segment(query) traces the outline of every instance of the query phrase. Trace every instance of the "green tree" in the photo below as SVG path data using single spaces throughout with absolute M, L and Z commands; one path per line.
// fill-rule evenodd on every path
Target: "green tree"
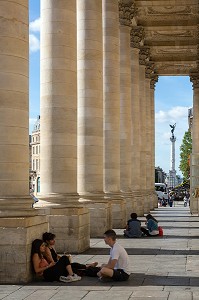
M 191 133 L 188 129 L 188 131 L 186 131 L 183 138 L 182 143 L 180 147 L 180 162 L 179 169 L 180 169 L 182 173 L 184 178 L 182 179 L 186 180 L 189 179 L 190 175 L 190 155 L 192 151 L 192 142 Z

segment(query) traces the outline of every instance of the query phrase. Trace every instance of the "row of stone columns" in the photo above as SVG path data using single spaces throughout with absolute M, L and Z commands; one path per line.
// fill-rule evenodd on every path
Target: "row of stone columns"
M 0 133 L 1 137 L 1 167 L 0 172 L 1 214 L 0 223 L 2 268 L 4 272 L 0 274 L 0 282 L 21 282 L 30 280 L 30 251 L 32 239 L 41 237 L 42 232 L 49 230 L 55 232 L 58 240 L 58 251 L 73 251 L 80 252 L 89 247 L 90 231 L 92 236 L 101 236 L 106 229 L 113 227 L 123 227 L 126 222 L 126 208 L 129 215 L 134 210 L 140 215 L 149 212 L 148 190 L 153 190 L 152 181 L 148 188 L 146 178 L 148 172 L 153 173 L 153 142 L 146 150 L 147 134 L 154 135 L 152 128 L 147 132 L 146 128 L 153 120 L 151 108 L 147 108 L 148 103 L 153 102 L 154 89 L 149 94 L 149 84 L 145 78 L 145 66 L 139 64 L 139 49 L 130 47 L 131 14 L 119 24 L 118 0 L 79 0 L 75 1 L 41 0 L 41 163 L 41 198 L 51 201 L 53 205 L 37 210 L 31 209 L 32 202 L 29 195 L 28 106 L 28 0 L 14 0 L 10 2 L 1 0 L 0 5 L 0 37 L 1 41 L 0 54 L 1 67 L 0 71 L 1 119 Z M 23 259 L 15 263 L 21 250 Z M 130 11 L 131 7 L 127 5 L 126 9 Z M 16 247 L 9 247 L 12 242 Z
M 148 194 L 153 192 L 151 169 L 153 148 L 149 136 L 154 133 L 151 129 L 151 103 L 150 80 L 145 78 L 145 71 L 147 56 L 145 48 L 138 50 L 131 50 L 130 34 L 133 16 L 131 4 L 119 3 L 119 12 L 117 0 L 64 1 L 45 1 L 41 2 L 41 193 L 40 198 L 46 198 L 58 203 L 67 204 L 79 193 L 81 204 L 89 206 L 95 220 L 98 214 L 92 207 L 98 203 L 97 210 L 106 206 L 105 215 L 110 208 L 110 203 L 105 203 L 104 199 L 114 201 L 115 207 L 119 207 L 118 215 L 124 208 L 124 199 L 129 210 L 136 209 L 140 215 L 147 211 L 153 206 Z M 112 225 L 123 226 L 126 218 L 122 213 L 122 220 L 117 222 L 114 216 Z M 142 201 L 134 199 L 134 196 L 142 194 Z

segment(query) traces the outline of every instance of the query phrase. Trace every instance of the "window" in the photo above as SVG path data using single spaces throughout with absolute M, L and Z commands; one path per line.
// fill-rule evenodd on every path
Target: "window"
M 33 158 L 32 165 L 32 169 L 34 172 L 35 168 L 35 160 Z

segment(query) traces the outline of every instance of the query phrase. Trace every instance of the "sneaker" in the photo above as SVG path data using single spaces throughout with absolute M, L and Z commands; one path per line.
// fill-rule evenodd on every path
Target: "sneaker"
M 81 277 L 76 274 L 72 274 L 74 275 L 68 275 L 67 277 L 65 276 L 60 276 L 59 281 L 63 282 L 68 283 L 81 280 Z
M 72 281 L 77 281 L 81 280 L 81 276 L 78 276 L 78 275 L 74 273 L 71 277 L 72 277 Z

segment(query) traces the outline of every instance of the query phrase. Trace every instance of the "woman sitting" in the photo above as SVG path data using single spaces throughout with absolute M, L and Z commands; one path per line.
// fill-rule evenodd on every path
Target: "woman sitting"
M 34 270 L 37 275 L 44 278 L 47 281 L 54 281 L 71 282 L 81 280 L 81 277 L 76 274 L 74 274 L 68 257 L 66 256 L 61 257 L 57 263 L 53 261 L 49 262 L 45 259 L 46 245 L 43 241 L 39 239 L 35 239 L 32 243 L 31 258 Z
M 146 228 L 142 227 L 141 228 L 142 231 L 145 235 L 150 236 L 157 236 L 159 235 L 158 222 L 151 214 L 148 214 L 146 217 Z
M 46 245 L 45 252 L 45 256 L 48 262 L 50 263 L 59 261 L 63 256 L 59 256 L 56 251 L 55 248 L 55 239 L 56 235 L 52 233 L 48 232 L 45 232 L 43 235 L 43 241 L 44 241 Z M 98 270 L 94 268 L 99 264 L 96 262 L 95 262 L 88 264 L 81 264 L 76 262 L 72 263 L 70 254 L 69 254 L 65 256 L 68 257 L 69 260 L 71 264 L 72 269 L 75 273 L 83 275 L 87 275 L 90 276 L 89 274 L 96 271 L 96 274 Z

